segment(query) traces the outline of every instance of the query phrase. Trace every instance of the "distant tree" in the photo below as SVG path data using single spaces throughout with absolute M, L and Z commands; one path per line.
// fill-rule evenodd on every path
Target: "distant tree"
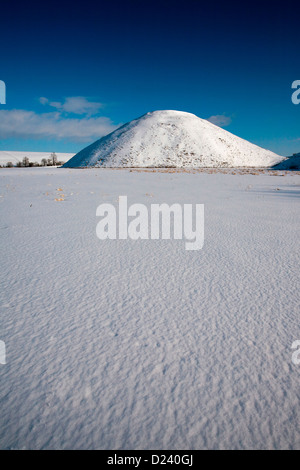
M 50 157 L 52 161 L 52 165 L 54 166 L 56 165 L 58 160 L 56 154 L 53 152 Z
M 52 158 L 51 157 L 47 159 L 47 166 L 52 166 L 53 165 Z
M 47 164 L 47 160 L 48 159 L 44 158 L 41 160 L 42 166 L 46 166 Z
M 29 158 L 28 157 L 24 157 L 22 162 L 24 167 L 29 167 Z
M 18 161 L 16 165 L 18 167 L 22 167 L 22 162 L 20 161 Z
M 6 167 L 8 168 L 12 168 L 13 167 L 13 163 L 11 162 L 7 162 Z

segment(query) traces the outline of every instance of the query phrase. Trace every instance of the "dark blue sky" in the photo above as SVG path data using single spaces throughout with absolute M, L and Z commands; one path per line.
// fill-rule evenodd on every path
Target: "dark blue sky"
M 212 119 L 223 124 L 228 131 L 262 146 L 284 155 L 300 151 L 300 107 L 291 103 L 292 82 L 300 78 L 299 44 L 300 7 L 297 1 L 228 1 L 204 2 L 199 0 L 173 1 L 164 0 L 158 1 L 129 0 L 125 1 L 84 1 L 69 3 L 61 2 L 1 2 L 0 35 L 1 52 L 0 79 L 6 81 L 7 93 L 6 105 L 0 105 L 0 150 L 77 151 L 118 125 L 155 109 L 172 109 L 190 112 L 204 118 L 216 117 Z

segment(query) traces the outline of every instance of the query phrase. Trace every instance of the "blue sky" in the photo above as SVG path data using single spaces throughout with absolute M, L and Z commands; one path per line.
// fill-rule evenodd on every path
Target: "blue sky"
M 183 110 L 213 121 L 236 135 L 283 155 L 300 152 L 300 106 L 292 103 L 292 83 L 300 78 L 299 43 L 299 5 L 297 1 L 215 1 L 187 0 L 183 1 L 153 0 L 100 1 L 58 2 L 29 2 L 4 2 L 1 6 L 0 31 L 1 56 L 0 77 L 6 84 L 6 104 L 0 104 L 0 150 L 75 152 L 124 123 L 153 110 L 162 109 Z

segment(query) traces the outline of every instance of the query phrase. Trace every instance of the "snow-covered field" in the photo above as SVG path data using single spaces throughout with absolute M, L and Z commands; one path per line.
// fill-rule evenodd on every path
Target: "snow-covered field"
M 78 170 L 39 168 L 37 169 L 0 169 L 1 304 L 0 339 L 5 341 L 7 350 L 6 365 L 0 364 L 0 448 L 19 449 L 255 449 L 300 449 L 300 366 L 292 363 L 292 342 L 300 339 L 299 316 L 299 208 L 300 182 L 298 173 L 230 174 L 199 172 L 160 172 L 101 169 Z M 129 203 L 182 203 L 205 204 L 205 242 L 202 251 L 185 251 L 184 241 L 172 240 L 99 240 L 96 236 L 96 207 L 103 202 L 117 203 L 119 195 L 127 195 Z

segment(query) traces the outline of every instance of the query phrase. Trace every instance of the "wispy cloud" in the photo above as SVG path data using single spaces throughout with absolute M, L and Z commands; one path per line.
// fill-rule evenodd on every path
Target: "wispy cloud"
M 49 101 L 46 97 L 45 97 L 40 97 L 39 100 L 40 103 L 44 105 L 45 105 L 50 102 Z
M 223 115 L 214 115 L 210 117 L 207 120 L 213 124 L 220 127 L 225 127 L 231 124 L 232 120 L 230 117 Z
M 83 115 L 85 114 L 91 116 L 99 113 L 99 109 L 103 108 L 103 103 L 97 102 L 89 101 L 86 97 L 78 96 L 76 97 L 67 97 L 63 102 L 57 101 L 49 101 L 49 99 L 45 97 L 41 97 L 39 100 L 42 105 L 47 105 L 53 107 L 62 112 Z
M 65 117 L 61 112 L 54 112 L 38 114 L 32 111 L 22 110 L 14 109 L 16 110 L 0 110 L 0 139 L 15 138 L 55 139 L 64 139 L 71 140 L 75 142 L 87 142 L 93 139 L 99 138 L 113 131 L 116 127 L 108 117 L 91 117 L 87 116 L 80 118 Z

